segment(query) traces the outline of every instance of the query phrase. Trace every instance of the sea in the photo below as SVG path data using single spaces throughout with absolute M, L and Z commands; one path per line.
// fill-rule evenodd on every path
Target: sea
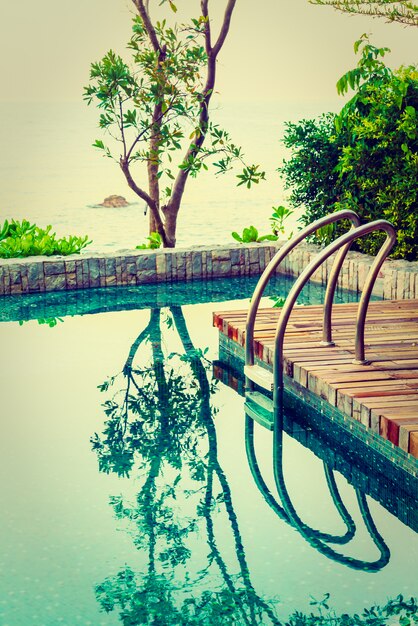
M 26 219 L 41 226 L 51 225 L 58 235 L 87 235 L 92 241 L 88 251 L 102 252 L 133 248 L 144 241 L 148 233 L 148 220 L 144 205 L 128 187 L 116 161 L 104 157 L 92 145 L 97 138 L 106 139 L 98 127 L 98 111 L 82 102 L 36 103 L 0 103 L 0 219 Z M 288 205 L 288 193 L 277 170 L 289 155 L 282 142 L 286 122 L 314 117 L 326 111 L 335 109 L 335 103 L 320 102 L 280 104 L 256 100 L 251 102 L 236 101 L 216 104 L 212 111 L 212 120 L 228 130 L 234 143 L 241 145 L 248 163 L 257 163 L 266 173 L 266 180 L 251 188 L 237 187 L 239 169 L 217 177 L 209 171 L 189 180 L 178 220 L 177 246 L 208 245 L 232 242 L 231 233 L 254 224 L 262 235 L 270 231 L 269 220 L 274 205 Z M 108 196 L 114 194 L 124 196 L 130 204 L 127 208 L 106 208 L 98 206 Z M 288 232 L 294 230 L 302 210 L 298 210 L 285 226 Z M 133 171 L 143 185 L 140 172 Z

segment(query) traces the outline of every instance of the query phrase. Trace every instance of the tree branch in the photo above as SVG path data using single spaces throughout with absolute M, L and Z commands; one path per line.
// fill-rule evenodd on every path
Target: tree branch
M 125 135 L 123 119 L 123 106 L 121 97 L 119 95 L 119 101 L 120 121 L 120 131 L 122 139 L 123 147 L 123 155 L 125 159 L 127 156 L 127 148 Z
M 144 0 L 132 0 L 143 22 L 145 28 L 147 32 L 149 38 L 154 49 L 157 53 L 161 53 L 161 47 L 157 37 L 156 33 L 149 16 L 148 11 L 148 1 L 145 7 Z
M 211 33 L 209 17 L 208 8 L 208 4 L 209 0 L 201 0 L 201 6 L 202 16 L 206 19 L 204 27 L 205 27 L 205 42 L 206 54 L 209 56 L 212 50 L 211 43 Z
M 208 55 L 207 66 L 207 80 L 201 95 L 199 122 L 200 135 L 190 143 L 183 161 L 185 164 L 196 156 L 205 141 L 209 118 L 209 105 L 215 84 L 216 74 L 216 58 L 224 42 L 229 30 L 232 13 L 236 4 L 236 0 L 229 0 L 225 12 L 220 34 L 216 43 Z M 167 212 L 178 212 L 186 183 L 189 175 L 189 169 L 182 169 L 179 172 L 174 183 L 171 199 L 167 206 Z M 202 0 L 202 10 L 206 10 L 206 15 L 209 19 L 208 4 L 208 0 Z
M 151 211 L 156 223 L 158 232 L 161 236 L 164 244 L 166 247 L 167 241 L 164 226 L 157 204 L 153 200 L 148 193 L 138 186 L 133 179 L 129 168 L 129 164 L 126 158 L 120 158 L 120 166 L 125 176 L 129 187 L 142 199 L 146 202 Z
M 133 142 L 127 154 L 126 153 L 126 157 L 129 161 L 133 150 L 137 144 L 141 139 L 153 126 L 154 122 L 150 123 L 145 129 L 140 132 Z M 157 122 L 161 121 L 171 110 L 174 102 L 174 96 L 165 112 L 161 112 L 161 115 L 157 118 Z
M 229 0 L 225 12 L 223 22 L 219 36 L 213 48 L 213 53 L 215 57 L 216 57 L 223 45 L 229 30 L 232 14 L 237 0 Z

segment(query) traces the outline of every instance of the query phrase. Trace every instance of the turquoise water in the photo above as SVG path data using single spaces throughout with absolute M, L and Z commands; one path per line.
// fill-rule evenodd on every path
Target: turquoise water
M 390 552 L 389 562 L 377 572 L 357 571 L 318 553 L 294 528 L 280 520 L 268 506 L 254 484 L 245 453 L 243 398 L 229 387 L 213 378 L 212 360 L 218 358 L 218 332 L 212 328 L 212 311 L 245 308 L 253 288 L 253 280 L 236 281 L 228 292 L 228 281 L 174 286 L 169 291 L 158 286 L 112 291 L 102 290 L 77 294 L 78 304 L 62 293 L 1 301 L 0 331 L 3 363 L 0 394 L 2 410 L 0 467 L 2 511 L 0 541 L 0 623 L 5 626 L 105 625 L 120 624 L 274 624 L 294 610 L 311 611 L 311 596 L 319 600 L 328 592 L 336 611 L 351 613 L 399 594 L 417 595 L 418 535 L 391 512 L 396 506 L 382 506 L 373 497 L 366 498 L 375 524 Z M 301 442 L 304 438 L 285 435 L 284 464 L 287 488 L 301 517 L 308 524 L 327 533 L 342 534 L 346 531 L 328 492 L 321 459 Z M 334 472 L 338 489 L 358 531 L 352 542 L 337 549 L 357 559 L 374 560 L 379 555 L 365 527 L 353 488 L 340 472 Z M 258 427 L 256 444 L 260 466 L 271 489 L 271 433 Z M 322 293 L 313 286 L 304 301 L 318 302 Z M 40 324 L 34 319 L 37 310 L 56 325 Z M 351 449 L 344 460 L 349 467 L 359 449 Z M 284 281 L 274 287 L 275 293 L 284 293 L 289 285 Z M 397 493 L 384 494 L 387 502 L 397 503 Z

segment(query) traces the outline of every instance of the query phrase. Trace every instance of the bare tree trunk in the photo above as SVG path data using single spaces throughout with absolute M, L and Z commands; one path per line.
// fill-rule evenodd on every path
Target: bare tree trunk
M 199 129 L 200 133 L 198 137 L 193 139 L 187 150 L 185 157 L 183 161 L 186 163 L 195 158 L 198 154 L 206 138 L 209 122 L 209 105 L 214 90 L 216 78 L 216 69 L 217 57 L 224 43 L 229 31 L 232 14 L 237 0 L 228 0 L 221 28 L 220 33 L 214 45 L 212 45 L 212 35 L 210 26 L 208 6 L 208 0 L 201 0 L 202 15 L 206 18 L 205 29 L 205 46 L 207 57 L 207 76 L 205 85 L 202 94 L 202 99 L 200 104 L 199 125 Z M 177 217 L 183 196 L 185 187 L 190 171 L 189 169 L 181 169 L 177 176 L 173 186 L 172 195 L 164 213 L 166 217 L 166 220 L 170 222 L 170 235 L 167 237 L 175 242 L 175 237 Z
M 176 244 L 176 235 L 177 219 L 178 211 L 174 210 L 168 205 L 161 208 L 164 215 L 165 220 L 164 225 L 166 238 L 166 242 L 165 247 L 174 248 Z

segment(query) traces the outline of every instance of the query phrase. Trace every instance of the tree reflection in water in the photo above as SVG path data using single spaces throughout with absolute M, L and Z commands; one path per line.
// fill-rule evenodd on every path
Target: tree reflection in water
M 133 344 L 122 372 L 99 387 L 104 392 L 112 391 L 113 395 L 102 404 L 107 418 L 102 436 L 94 435 L 92 443 L 98 457 L 100 470 L 128 477 L 135 469 L 143 479 L 134 503 L 128 503 L 121 497 L 113 497 L 111 501 L 116 517 L 126 522 L 136 547 L 147 557 L 147 566 L 140 573 L 127 566 L 96 586 L 96 596 L 101 608 L 108 612 L 118 610 L 122 624 L 195 625 L 238 625 L 279 624 L 274 608 L 275 602 L 262 600 L 253 587 L 237 518 L 233 506 L 230 488 L 224 472 L 218 461 L 217 441 L 211 397 L 215 391 L 216 381 L 208 380 L 207 363 L 201 350 L 194 348 L 180 307 L 171 307 L 165 321 L 175 328 L 181 340 L 183 353 L 164 356 L 162 334 L 163 311 L 152 309 L 149 323 Z M 215 532 L 215 517 L 223 514 L 231 530 L 237 565 L 233 569 L 217 544 Z M 204 566 L 194 572 L 192 545 L 201 535 L 203 528 L 209 549 Z M 148 368 L 136 364 L 136 356 L 147 347 L 151 350 L 151 360 Z M 182 511 L 177 502 L 186 500 L 191 512 Z M 124 387 L 114 392 L 121 377 Z

